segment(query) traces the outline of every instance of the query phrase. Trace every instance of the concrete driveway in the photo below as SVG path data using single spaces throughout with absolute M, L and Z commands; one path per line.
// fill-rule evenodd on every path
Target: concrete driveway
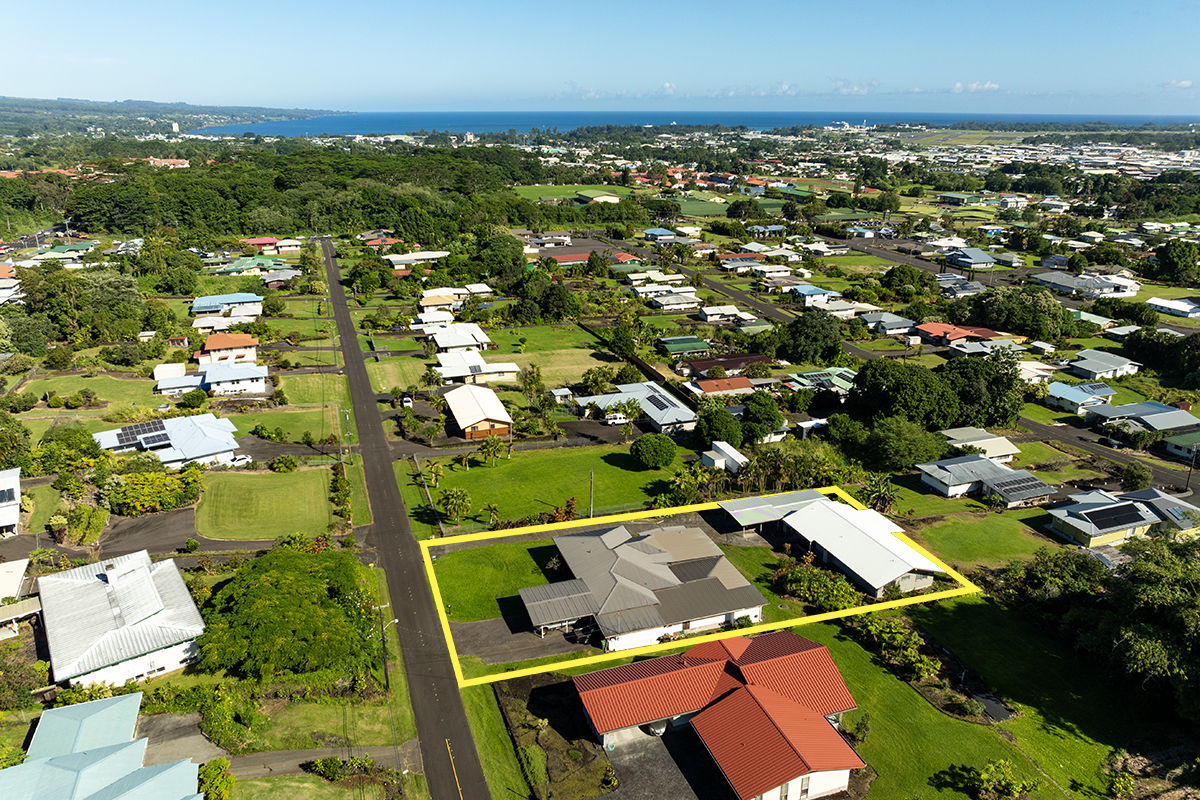
M 737 800 L 728 783 L 692 728 L 688 726 L 670 729 L 661 737 L 644 736 L 618 744 L 608 754 L 618 779 L 618 789 L 609 796 L 628 800 Z
M 576 644 L 568 641 L 562 632 L 548 632 L 544 638 L 532 632 L 532 624 L 526 615 L 461 623 L 451 622 L 450 626 L 456 649 L 459 654 L 479 657 L 486 664 L 493 664 L 532 659 L 585 651 L 590 648 L 585 644 Z
M 190 758 L 196 763 L 203 763 L 219 757 L 227 757 L 228 753 L 211 743 L 199 730 L 200 713 L 177 714 L 141 715 L 138 720 L 136 738 L 149 738 L 145 759 L 145 766 L 153 766 Z

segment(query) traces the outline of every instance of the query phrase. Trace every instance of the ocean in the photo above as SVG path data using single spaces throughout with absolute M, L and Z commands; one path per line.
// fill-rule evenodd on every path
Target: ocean
M 207 127 L 191 133 L 226 135 L 254 134 L 276 136 L 401 134 L 422 131 L 438 131 L 482 133 L 508 131 L 527 132 L 535 128 L 563 132 L 586 126 L 607 125 L 704 125 L 745 126 L 756 131 L 803 125 L 825 126 L 843 121 L 852 124 L 918 124 L 947 125 L 963 121 L 1002 122 L 1053 122 L 1074 123 L 1098 121 L 1129 125 L 1182 123 L 1200 121 L 1197 117 L 1154 115 L 1088 115 L 885 112 L 769 112 L 743 111 L 609 111 L 443 112 L 371 112 L 249 124 Z

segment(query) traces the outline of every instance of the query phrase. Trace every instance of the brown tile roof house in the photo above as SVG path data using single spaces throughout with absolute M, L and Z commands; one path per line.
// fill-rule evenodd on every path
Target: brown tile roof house
M 767 795 L 788 784 L 790 796 L 818 797 L 846 790 L 850 771 L 865 764 L 839 734 L 831 719 L 856 705 L 826 647 L 786 631 L 780 631 L 752 638 L 735 637 L 699 645 L 683 653 L 615 667 L 573 679 L 593 728 L 606 743 L 637 734 L 639 726 L 656 723 L 689 721 L 741 800 Z
M 771 363 L 771 359 L 763 354 L 728 354 L 709 358 L 688 360 L 686 363 L 693 373 L 705 373 L 714 366 L 721 366 L 728 373 L 736 373 L 752 363 Z

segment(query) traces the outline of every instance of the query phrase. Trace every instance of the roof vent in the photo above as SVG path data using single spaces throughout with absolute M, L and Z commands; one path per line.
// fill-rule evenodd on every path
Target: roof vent
M 115 567 L 115 563 L 110 563 L 105 565 L 105 572 L 110 571 L 114 569 Z

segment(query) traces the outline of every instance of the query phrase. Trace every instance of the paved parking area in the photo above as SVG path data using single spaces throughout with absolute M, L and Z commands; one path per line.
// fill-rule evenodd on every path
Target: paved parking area
M 145 758 L 145 766 L 153 766 L 184 759 L 190 759 L 199 764 L 228 754 L 211 743 L 199 730 L 200 713 L 179 714 L 141 715 L 138 720 L 136 736 L 149 738 Z
M 692 728 L 688 726 L 668 730 L 662 737 L 645 736 L 618 744 L 608 754 L 619 781 L 618 789 L 611 795 L 622 800 L 731 800 L 737 800 L 727 782 Z
M 588 645 L 569 642 L 562 632 L 548 632 L 544 638 L 532 632 L 532 624 L 526 615 L 462 623 L 451 622 L 451 630 L 456 650 L 460 656 L 469 655 L 478 657 L 486 664 L 492 664 L 539 658 L 588 650 Z

